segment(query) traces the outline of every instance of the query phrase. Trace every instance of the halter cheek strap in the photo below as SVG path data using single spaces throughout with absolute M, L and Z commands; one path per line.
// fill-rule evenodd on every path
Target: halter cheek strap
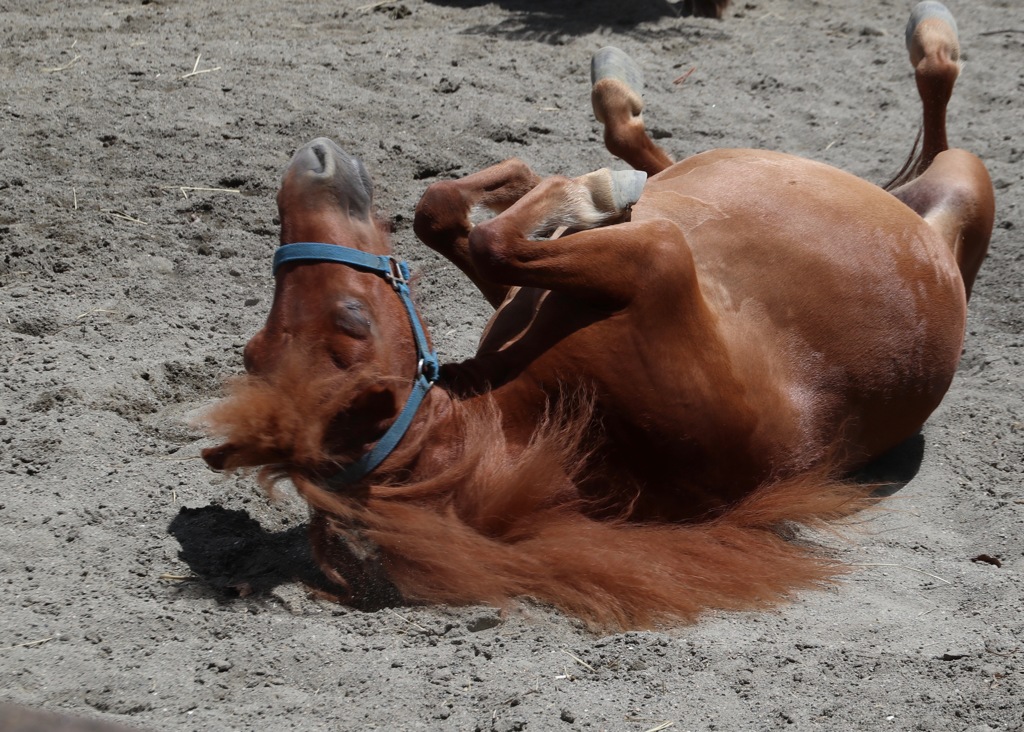
M 275 276 L 281 265 L 292 262 L 334 262 L 377 275 L 388 281 L 400 298 L 410 320 L 417 353 L 417 370 L 411 392 L 399 415 L 374 447 L 353 463 L 327 479 L 328 487 L 336 490 L 358 482 L 378 467 L 397 446 L 407 431 L 428 391 L 439 378 L 439 362 L 436 352 L 429 347 L 424 328 L 413 303 L 409 286 L 410 271 L 407 263 L 388 255 L 376 255 L 335 244 L 305 242 L 282 245 L 276 250 L 273 261 L 273 272 Z

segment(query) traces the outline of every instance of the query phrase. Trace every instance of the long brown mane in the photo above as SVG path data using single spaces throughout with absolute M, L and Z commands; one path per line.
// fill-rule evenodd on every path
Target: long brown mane
M 233 399 L 212 415 L 214 424 L 232 438 L 253 430 L 272 439 L 288 433 L 294 459 L 263 468 L 260 480 L 269 491 L 279 481 L 289 479 L 314 512 L 313 551 L 330 578 L 351 595 L 372 591 L 349 582 L 354 577 L 386 575 L 407 602 L 463 604 L 477 602 L 504 605 L 513 597 L 526 596 L 555 605 L 600 629 L 649 627 L 672 617 L 690 622 L 707 609 L 748 609 L 768 606 L 801 589 L 825 583 L 844 570 L 812 545 L 795 539 L 794 525 L 815 525 L 856 512 L 870 503 L 868 487 L 833 480 L 828 465 L 758 491 L 716 518 L 703 523 L 673 524 L 632 522 L 627 514 L 612 520 L 593 518 L 595 507 L 579 496 L 578 467 L 587 463 L 592 415 L 586 400 L 577 400 L 572 409 L 552 410 L 524 450 L 507 450 L 499 413 L 494 409 L 459 413 L 460 435 L 471 435 L 440 465 L 419 464 L 413 477 L 406 468 L 388 470 L 389 465 L 408 465 L 421 446 L 414 440 L 387 462 L 373 484 L 356 492 L 334 492 L 323 485 L 323 467 L 346 459 L 320 453 L 318 419 L 309 417 L 311 407 L 330 415 L 349 401 L 366 375 L 347 383 L 296 381 L 286 390 L 266 389 L 251 377 L 233 387 L 245 399 Z M 351 570 L 353 544 L 373 547 L 364 561 L 380 562 L 383 571 Z M 270 409 L 274 393 L 289 395 Z
M 305 349 L 297 345 L 293 350 L 282 353 L 279 367 L 272 376 L 245 375 L 233 378 L 227 384 L 227 398 L 217 403 L 203 418 L 209 433 L 224 436 L 233 447 L 223 465 L 223 469 L 230 470 L 256 465 L 268 465 L 273 472 L 284 461 L 309 468 L 332 466 L 336 469 L 352 460 L 354 455 L 332 454 L 326 446 L 325 435 L 332 425 L 343 420 L 354 400 L 362 394 L 368 385 L 381 382 L 383 378 L 371 368 L 311 377 L 308 370 Z
M 358 526 L 359 534 L 377 547 L 388 576 L 406 600 L 433 603 L 482 602 L 503 605 L 512 597 L 525 596 L 551 603 L 601 629 L 649 627 L 671 617 L 691 621 L 708 608 L 737 609 L 764 607 L 790 596 L 796 590 L 821 584 L 844 570 L 809 544 L 793 539 L 792 524 L 816 524 L 853 513 L 869 504 L 868 488 L 829 479 L 827 467 L 760 490 L 719 517 L 708 522 L 683 525 L 593 519 L 571 484 L 551 484 L 552 476 L 565 475 L 565 467 L 574 461 L 575 429 L 549 421 L 527 449 L 511 460 L 482 447 L 486 440 L 467 447 L 459 461 L 432 477 L 403 486 L 373 485 L 367 497 L 357 499 L 330 492 L 302 475 L 291 475 L 298 490 L 314 509 L 342 519 L 341 533 Z M 490 429 L 492 439 L 501 439 L 495 421 L 477 420 L 469 434 Z

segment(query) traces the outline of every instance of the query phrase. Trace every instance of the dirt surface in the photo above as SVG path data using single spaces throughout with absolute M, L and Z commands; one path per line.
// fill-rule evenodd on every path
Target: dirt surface
M 595 637 L 572 619 L 527 602 L 510 609 L 403 607 L 365 613 L 312 599 L 295 577 L 311 577 L 302 537 L 305 509 L 293 496 L 269 505 L 251 478 L 220 478 L 196 459 L 206 440 L 190 423 L 218 394 L 223 378 L 241 370 L 241 347 L 263 322 L 271 300 L 277 181 L 293 149 L 322 134 L 362 157 L 377 180 L 377 205 L 393 221 L 395 248 L 419 271 L 418 297 L 444 359 L 469 356 L 489 309 L 467 281 L 413 238 L 410 217 L 420 193 L 436 178 L 462 176 L 506 157 L 521 156 L 540 172 L 578 174 L 610 164 L 589 106 L 588 58 L 602 45 L 618 45 L 634 56 L 646 74 L 647 124 L 667 150 L 680 157 L 714 147 L 764 147 L 806 155 L 880 182 L 900 168 L 916 133 L 919 105 L 902 41 L 909 1 L 739 0 L 722 22 L 679 17 L 668 2 L 405 0 L 401 2 L 32 2 L 9 0 L 0 9 L 0 470 L 0 700 L 153 730 L 532 730 L 773 729 L 1016 730 L 1024 727 L 1024 514 L 1020 287 L 1022 274 L 1024 11 L 1018 0 L 959 0 L 950 6 L 959 19 L 966 63 L 950 112 L 951 141 L 986 160 L 997 188 L 998 210 L 991 252 L 976 284 L 962 366 L 943 405 L 897 461 L 910 479 L 880 513 L 826 543 L 856 567 L 843 583 L 767 613 L 712 615 L 696 626 Z M 253 590 L 245 598 L 219 588 L 241 582 Z

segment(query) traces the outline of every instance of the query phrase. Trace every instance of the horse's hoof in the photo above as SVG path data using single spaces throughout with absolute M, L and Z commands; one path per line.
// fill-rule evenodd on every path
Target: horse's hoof
M 604 79 L 614 79 L 622 82 L 638 94 L 643 88 L 643 77 L 642 72 L 635 62 L 623 51 L 615 47 L 609 46 L 601 49 L 592 57 L 591 68 L 592 85 Z
M 926 20 L 937 20 L 946 23 L 952 31 L 954 41 L 958 43 L 958 30 L 956 21 L 952 14 L 942 3 L 935 0 L 925 0 L 917 4 L 912 11 L 906 28 L 905 41 L 908 50 L 913 52 L 913 43 L 916 32 L 921 23 Z
M 637 202 L 641 195 L 648 176 L 646 172 L 638 170 L 618 170 L 611 173 L 612 185 L 612 195 L 613 203 L 618 211 L 623 211 Z
M 614 171 L 604 168 L 580 177 L 578 181 L 588 189 L 593 203 L 597 210 L 604 214 L 615 215 L 623 213 L 639 200 L 647 179 L 647 172 L 635 170 L 622 170 Z

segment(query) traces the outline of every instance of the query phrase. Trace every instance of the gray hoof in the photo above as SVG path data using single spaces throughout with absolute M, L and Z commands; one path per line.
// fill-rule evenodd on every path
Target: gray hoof
M 916 30 L 922 21 L 930 19 L 940 20 L 948 24 L 958 37 L 958 30 L 956 21 L 951 13 L 942 3 L 935 0 L 925 0 L 917 5 L 912 11 L 906 29 L 905 42 L 909 51 Z
M 611 191 L 613 203 L 617 211 L 624 211 L 638 201 L 641 195 L 648 176 L 646 172 L 635 170 L 620 170 L 611 172 Z
M 643 89 L 643 76 L 641 70 L 631 58 L 624 52 L 616 47 L 609 46 L 601 49 L 593 56 L 591 64 L 591 73 L 592 85 L 603 79 L 615 79 L 621 81 L 638 93 Z

